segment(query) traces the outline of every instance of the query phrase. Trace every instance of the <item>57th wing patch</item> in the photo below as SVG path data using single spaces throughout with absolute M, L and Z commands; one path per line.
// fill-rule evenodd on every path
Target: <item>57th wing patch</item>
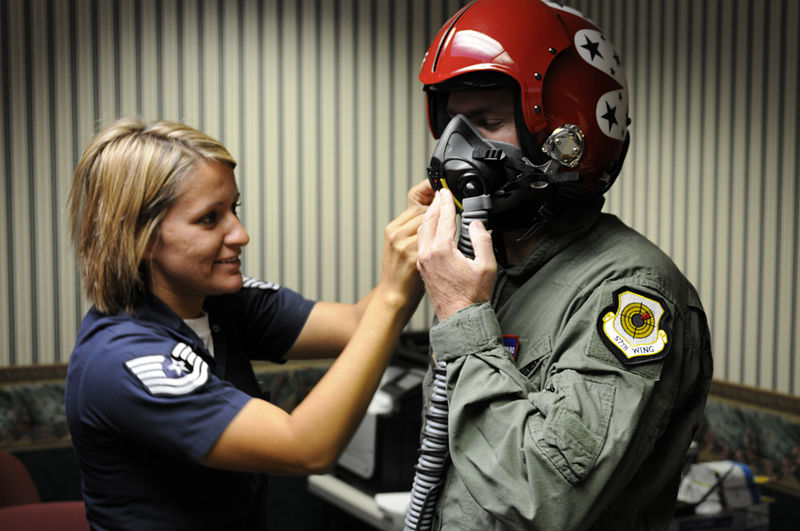
M 614 293 L 616 304 L 606 308 L 601 315 L 598 325 L 601 338 L 623 364 L 630 365 L 659 360 L 665 357 L 669 350 L 669 340 L 668 333 L 663 324 L 667 320 L 668 312 L 663 302 L 658 299 L 645 296 L 628 288 L 623 288 Z

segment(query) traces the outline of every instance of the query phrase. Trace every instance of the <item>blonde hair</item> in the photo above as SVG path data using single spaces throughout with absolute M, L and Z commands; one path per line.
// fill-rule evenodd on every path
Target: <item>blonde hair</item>
M 183 124 L 164 121 L 147 124 L 134 118 L 124 118 L 100 131 L 87 146 L 76 168 L 69 197 L 72 240 L 75 246 L 85 293 L 100 312 L 115 313 L 121 310 L 131 312 L 137 298 L 147 291 L 146 269 L 142 264 L 144 255 L 156 236 L 158 228 L 167 211 L 176 199 L 178 184 L 199 162 L 220 161 L 235 166 L 236 162 L 223 145 L 199 131 Z

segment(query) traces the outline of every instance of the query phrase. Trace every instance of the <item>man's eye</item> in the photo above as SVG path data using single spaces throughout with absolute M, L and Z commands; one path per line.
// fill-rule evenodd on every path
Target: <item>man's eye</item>
M 242 206 L 241 200 L 236 202 L 231 205 L 231 210 L 235 216 L 236 215 L 238 218 L 238 208 Z
M 484 120 L 480 123 L 479 127 L 489 130 L 494 131 L 503 126 L 503 121 L 499 120 Z

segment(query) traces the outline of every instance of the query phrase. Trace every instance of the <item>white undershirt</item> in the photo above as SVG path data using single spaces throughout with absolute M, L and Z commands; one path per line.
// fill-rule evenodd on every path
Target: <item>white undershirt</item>
M 212 356 L 214 356 L 214 346 L 209 323 L 208 315 L 205 312 L 201 317 L 190 319 L 184 319 L 184 321 L 198 336 L 204 343 L 207 349 Z

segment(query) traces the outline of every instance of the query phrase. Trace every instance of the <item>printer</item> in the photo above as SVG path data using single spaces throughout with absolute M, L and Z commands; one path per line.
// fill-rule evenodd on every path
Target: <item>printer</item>
M 369 494 L 411 490 L 418 453 L 422 415 L 422 381 L 427 368 L 428 352 L 428 332 L 405 332 L 399 339 L 395 352 L 363 419 L 350 442 L 339 458 L 334 469 L 334 475 Z

